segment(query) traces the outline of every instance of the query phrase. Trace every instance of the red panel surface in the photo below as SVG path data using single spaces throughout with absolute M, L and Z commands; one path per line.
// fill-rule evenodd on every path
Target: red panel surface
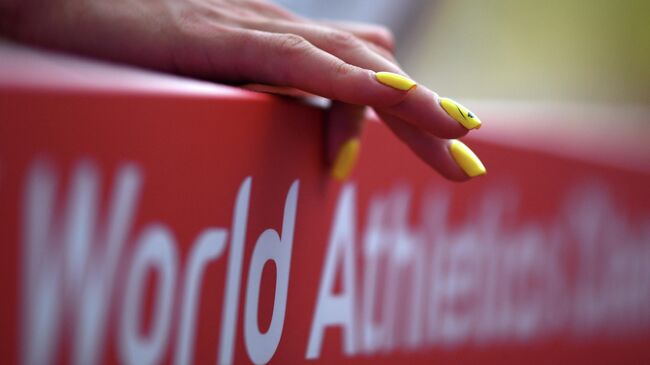
M 448 183 L 423 164 L 380 123 L 367 123 L 360 162 L 352 177 L 343 185 L 330 179 L 323 161 L 323 113 L 319 109 L 292 101 L 174 78 L 170 91 L 150 85 L 170 77 L 150 75 L 149 89 L 127 86 L 134 71 L 82 63 L 88 70 L 68 65 L 85 82 L 66 84 L 64 80 L 26 82 L 32 70 L 0 79 L 0 215 L 1 259 L 0 350 L 4 363 L 215 363 L 232 362 L 379 364 L 647 363 L 650 359 L 650 171 L 644 164 L 635 169 L 569 157 L 557 151 L 518 147 L 494 137 L 468 142 L 487 165 L 489 175 L 464 184 Z M 15 59 L 57 60 L 53 55 L 24 55 L 5 49 Z M 236 315 L 225 315 L 229 300 Z M 619 146 L 622 157 L 634 154 Z M 107 67 L 101 74 L 91 67 Z

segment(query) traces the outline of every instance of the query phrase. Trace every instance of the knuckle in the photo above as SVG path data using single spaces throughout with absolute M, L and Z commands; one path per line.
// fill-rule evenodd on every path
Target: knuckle
M 273 57 L 281 59 L 281 66 L 274 71 L 274 75 L 276 83 L 282 86 L 293 86 L 297 83 L 296 76 L 300 73 L 296 71 L 304 66 L 305 60 L 312 51 L 313 46 L 308 41 L 302 37 L 294 34 L 281 34 L 276 36 L 276 42 L 274 48 Z
M 352 33 L 338 30 L 331 30 L 326 33 L 326 40 L 332 47 L 337 48 L 357 48 L 362 46 L 362 42 L 354 35 Z
M 335 74 L 341 76 L 346 76 L 352 72 L 352 66 L 342 61 L 338 61 L 334 66 Z
M 192 34 L 197 31 L 201 31 L 201 27 L 205 24 L 205 22 L 201 15 L 195 11 L 184 9 L 175 14 L 175 15 L 172 19 L 173 30 L 180 34 Z
M 192 38 L 199 38 L 208 35 L 218 34 L 223 37 L 230 29 L 230 28 L 220 14 L 207 14 L 197 11 L 194 9 L 182 9 L 175 13 L 172 18 L 170 27 L 163 29 L 163 31 Z
M 288 57 L 305 55 L 311 48 L 310 44 L 307 40 L 300 36 L 295 34 L 282 34 L 277 41 L 277 45 L 278 51 Z
M 332 63 L 329 69 L 328 79 L 329 81 L 327 87 L 329 93 L 328 97 L 334 100 L 345 100 L 344 89 L 340 87 L 341 83 L 340 81 L 346 79 L 353 71 L 353 67 L 343 61 L 337 61 Z

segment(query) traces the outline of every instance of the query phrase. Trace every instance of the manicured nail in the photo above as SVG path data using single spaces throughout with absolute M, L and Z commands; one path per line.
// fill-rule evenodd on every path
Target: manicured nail
M 462 105 L 456 102 L 451 99 L 443 97 L 444 98 L 440 98 L 440 104 L 445 111 L 468 130 L 480 128 L 481 124 L 480 120 L 477 116 Z
M 333 165 L 332 174 L 333 177 L 340 181 L 344 180 L 349 176 L 357 161 L 360 149 L 360 142 L 359 138 L 352 138 L 343 144 L 337 156 Z
M 398 74 L 390 72 L 377 72 L 375 75 L 378 81 L 383 84 L 399 90 L 406 91 L 416 87 L 417 83 L 414 81 L 408 78 Z
M 474 177 L 486 174 L 486 169 L 480 160 L 472 150 L 463 143 L 457 140 L 452 140 L 449 146 L 449 150 L 454 160 L 469 177 Z

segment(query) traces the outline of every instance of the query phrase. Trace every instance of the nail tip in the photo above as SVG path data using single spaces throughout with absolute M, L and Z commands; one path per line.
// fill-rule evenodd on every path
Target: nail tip
M 338 174 L 333 172 L 331 175 L 332 178 L 338 182 L 343 182 L 348 179 L 349 174 L 343 175 Z
M 483 176 L 487 175 L 487 172 L 484 168 L 484 170 L 474 173 L 470 175 L 468 175 L 472 178 L 480 177 Z
M 478 117 L 461 104 L 449 98 L 445 97 L 439 97 L 439 104 L 447 114 L 468 130 L 480 129 L 482 123 Z
M 488 174 L 487 170 L 482 162 L 472 150 L 462 142 L 458 140 L 453 140 L 449 146 L 449 150 L 453 159 L 461 169 L 468 177 L 472 178 Z
M 409 91 L 413 89 L 417 86 L 416 82 L 406 77 L 392 72 L 381 71 L 375 73 L 375 77 L 377 81 L 384 85 L 403 91 Z
M 349 177 L 358 159 L 360 147 L 360 142 L 358 138 L 352 138 L 343 144 L 337 156 L 331 172 L 331 176 L 338 181 L 344 181 Z
M 349 165 L 351 166 L 338 166 L 333 169 L 331 173 L 331 177 L 335 180 L 339 182 L 342 182 L 348 179 L 353 169 L 353 165 Z

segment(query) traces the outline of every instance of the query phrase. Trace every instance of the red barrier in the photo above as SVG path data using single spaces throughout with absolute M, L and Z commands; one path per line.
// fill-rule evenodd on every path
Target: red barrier
M 647 117 L 612 134 L 596 121 L 610 118 L 600 112 L 588 134 L 570 131 L 572 112 L 527 114 L 527 120 L 537 120 L 538 132 L 515 126 L 517 115 L 534 109 L 476 107 L 486 125 L 467 142 L 486 164 L 489 175 L 464 184 L 448 183 L 423 164 L 380 123 L 367 123 L 359 165 L 348 182 L 341 184 L 330 179 L 323 163 L 323 114 L 320 109 L 293 101 L 211 84 L 44 53 L 5 44 L 0 49 L 0 220 L 1 254 L 0 355 L 5 363 L 102 363 L 155 364 L 159 363 L 396 364 L 644 363 L 650 361 L 650 161 L 647 146 Z

